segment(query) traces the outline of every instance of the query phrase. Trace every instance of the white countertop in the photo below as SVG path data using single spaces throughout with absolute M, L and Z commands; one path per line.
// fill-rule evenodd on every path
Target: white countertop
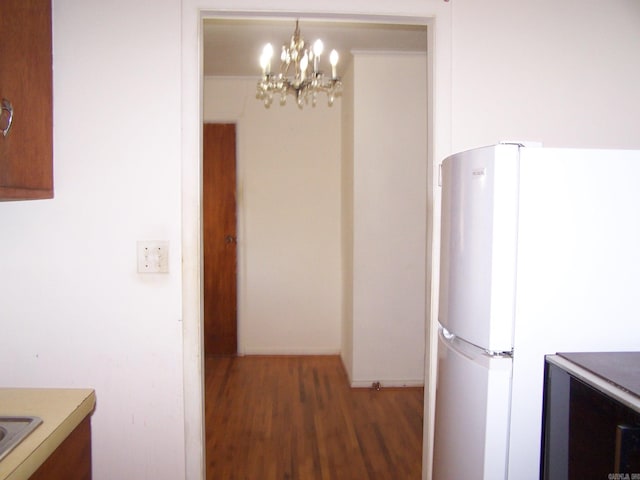
M 32 475 L 53 452 L 82 421 L 87 415 L 91 414 L 95 406 L 95 392 L 91 389 L 44 389 L 0 388 L 0 416 L 38 416 L 44 421 L 0 462 L 0 480 L 15 480 L 27 478 Z

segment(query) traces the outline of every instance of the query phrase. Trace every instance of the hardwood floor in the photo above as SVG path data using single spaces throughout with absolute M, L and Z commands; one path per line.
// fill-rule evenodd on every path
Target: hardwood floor
M 339 356 L 249 357 L 207 357 L 205 363 L 205 387 L 207 480 L 247 479 L 252 480 L 314 480 L 382 480 L 386 479 L 409 480 L 421 478 L 423 407 L 423 388 L 381 389 L 351 389 Z

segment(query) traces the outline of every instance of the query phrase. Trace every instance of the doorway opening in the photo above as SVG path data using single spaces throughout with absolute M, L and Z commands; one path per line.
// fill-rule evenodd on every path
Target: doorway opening
M 340 103 L 328 108 L 320 97 L 317 106 L 300 109 L 291 101 L 285 106 L 274 105 L 267 109 L 254 97 L 259 72 L 258 57 L 264 41 L 286 41 L 295 19 L 221 17 L 204 19 L 203 92 L 203 122 L 237 121 L 238 153 L 238 354 L 259 354 L 336 353 L 342 350 L 342 255 L 345 229 L 343 217 L 345 191 L 341 161 L 344 154 L 341 139 L 351 136 L 344 129 Z M 344 74 L 353 50 L 360 56 L 362 66 L 365 57 L 372 55 L 405 57 L 406 53 L 427 55 L 427 26 L 418 22 L 386 19 L 323 21 L 315 19 L 301 21 L 301 32 L 307 40 L 322 37 L 330 47 L 341 47 L 340 75 Z M 367 75 L 378 76 L 386 66 L 392 79 L 399 62 L 376 60 L 381 67 L 366 67 Z M 421 129 L 415 136 L 425 146 L 420 154 L 426 168 L 429 140 Z M 411 123 L 406 113 L 396 108 L 392 116 Z M 384 117 L 385 99 L 380 97 L 378 112 Z M 390 156 L 407 157 L 394 146 Z M 397 83 L 390 90 L 407 90 L 407 78 L 399 89 Z M 419 87 L 421 93 L 429 90 L 426 84 Z M 415 220 L 424 224 L 425 214 Z
M 195 379 L 189 366 L 193 363 L 192 350 L 189 345 L 192 343 L 189 339 L 193 337 L 191 334 L 196 326 L 192 325 L 186 327 L 186 339 L 185 341 L 187 345 L 185 353 L 185 371 L 186 375 L 185 382 L 186 385 L 192 384 Z M 410 23 L 419 23 L 425 25 L 429 23 L 427 20 L 420 19 L 416 22 L 415 18 L 404 19 L 400 18 L 388 18 L 378 17 L 364 18 L 361 16 L 342 16 L 336 15 L 336 18 L 329 20 L 334 20 L 339 23 L 340 21 L 349 20 L 363 22 L 363 23 L 369 20 L 377 22 L 383 20 L 393 24 L 396 20 L 401 21 L 406 20 Z M 193 233 L 189 226 L 194 226 L 197 222 L 188 213 L 187 218 L 187 228 L 186 247 L 192 251 L 192 238 L 189 238 L 190 233 Z M 193 283 L 191 279 L 191 274 L 193 271 L 193 267 L 187 258 L 188 262 L 185 268 L 187 274 L 186 287 L 188 296 L 192 301 L 194 297 L 193 292 L 190 292 L 189 286 Z M 186 396 L 187 403 L 186 408 L 186 414 L 188 419 L 192 419 L 196 418 L 194 412 L 197 408 L 193 398 L 189 401 L 189 396 Z M 185 312 L 186 318 L 193 318 L 193 306 L 187 297 L 187 306 Z M 187 461 L 189 462 L 188 470 L 193 471 L 194 467 L 195 455 L 188 455 Z M 193 186 L 192 178 L 197 178 L 197 173 L 189 174 L 185 184 Z M 197 441 L 194 444 L 193 436 L 189 435 L 187 439 L 187 446 L 192 445 L 198 446 Z M 193 147 L 188 140 L 184 151 L 186 151 L 188 157 Z M 187 204 L 193 204 L 191 194 L 187 193 Z M 253 14 L 253 17 L 258 17 L 263 19 L 270 16 L 268 15 Z M 430 136 L 433 127 L 429 127 L 428 134 L 425 131 L 425 141 L 427 141 L 426 137 Z M 187 96 L 193 96 L 187 87 Z M 187 58 L 187 71 L 189 68 L 190 60 Z M 211 18 L 219 16 L 216 14 L 212 14 Z M 429 118 L 431 118 L 431 112 L 429 112 Z M 189 106 L 186 110 L 190 110 Z M 270 18 L 277 18 L 273 16 Z

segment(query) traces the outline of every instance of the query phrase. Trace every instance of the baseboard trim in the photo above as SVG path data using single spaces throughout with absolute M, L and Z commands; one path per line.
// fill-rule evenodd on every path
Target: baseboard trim
M 279 348 L 257 348 L 255 349 L 247 349 L 237 354 L 240 356 L 308 356 L 321 355 L 340 356 L 340 350 L 319 348 L 315 349 L 311 349 L 305 348 L 301 349 Z
M 372 388 L 373 385 L 379 383 L 381 388 L 399 388 L 420 387 L 424 387 L 424 379 L 405 379 L 399 380 L 395 379 L 383 380 L 375 379 L 377 380 L 359 380 L 351 382 L 351 388 Z

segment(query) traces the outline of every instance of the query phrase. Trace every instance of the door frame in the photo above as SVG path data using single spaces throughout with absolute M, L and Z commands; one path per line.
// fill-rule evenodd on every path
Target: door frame
M 203 88 L 202 59 L 203 38 L 202 19 L 207 18 L 250 17 L 261 18 L 278 16 L 294 17 L 302 14 L 291 9 L 293 2 L 281 0 L 267 10 L 256 0 L 245 2 L 251 5 L 239 11 L 233 0 L 183 0 L 181 4 L 182 23 L 181 42 L 182 74 L 181 79 L 182 107 L 181 113 L 182 233 L 183 391 L 185 433 L 185 476 L 189 479 L 205 478 L 204 401 L 204 366 L 202 326 L 202 288 L 201 189 L 200 166 L 202 159 L 201 137 Z M 451 5 L 447 0 L 430 0 L 423 2 L 399 0 L 393 16 L 385 11 L 376 12 L 374 6 L 367 2 L 356 0 L 346 3 L 340 0 L 327 0 L 323 12 L 305 13 L 301 15 L 319 17 L 329 21 L 346 20 L 354 21 L 425 24 L 428 28 L 428 113 L 427 250 L 427 348 L 425 375 L 425 422 L 423 450 L 423 479 L 431 478 L 433 422 L 437 341 L 435 322 L 437 318 L 440 193 L 438 189 L 438 162 L 451 153 L 452 44 Z

